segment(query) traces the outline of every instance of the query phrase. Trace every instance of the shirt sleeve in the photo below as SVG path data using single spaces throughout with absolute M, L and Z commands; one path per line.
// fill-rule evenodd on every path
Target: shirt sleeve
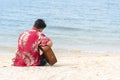
M 45 34 L 41 33 L 40 37 L 40 41 L 39 46 L 43 46 L 47 45 L 48 42 L 51 41 Z

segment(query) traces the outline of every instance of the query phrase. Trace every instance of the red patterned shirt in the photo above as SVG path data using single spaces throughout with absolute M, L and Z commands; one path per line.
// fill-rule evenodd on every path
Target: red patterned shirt
M 38 46 L 44 46 L 51 40 L 43 34 L 44 33 L 38 32 L 36 28 L 32 28 L 31 30 L 26 31 L 21 34 L 20 35 L 18 39 L 18 47 L 15 58 L 13 58 L 13 65 L 16 66 L 36 66 L 40 65 L 40 54 L 38 50 Z

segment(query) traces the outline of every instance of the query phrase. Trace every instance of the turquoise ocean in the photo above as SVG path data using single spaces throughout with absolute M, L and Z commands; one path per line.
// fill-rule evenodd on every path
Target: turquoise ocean
M 36 19 L 40 18 L 44 19 L 47 25 L 47 28 L 43 31 L 47 36 L 51 38 L 54 44 L 53 49 L 62 51 L 66 52 L 67 51 L 73 51 L 73 53 L 77 51 L 96 51 L 101 52 L 99 51 L 106 52 L 120 52 L 120 0 L 0 0 L 0 54 L 3 53 L 14 53 L 15 47 L 16 49 L 18 36 L 21 32 L 31 28 L 33 24 Z

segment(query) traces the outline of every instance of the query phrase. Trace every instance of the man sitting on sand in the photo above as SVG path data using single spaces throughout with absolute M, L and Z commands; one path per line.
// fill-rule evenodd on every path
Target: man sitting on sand
M 39 46 L 45 46 L 47 45 L 51 47 L 52 45 L 52 41 L 42 33 L 43 30 L 46 26 L 45 22 L 43 22 L 45 21 L 41 19 L 37 19 L 34 24 L 32 28 L 32 29 L 26 31 L 20 34 L 20 35 L 18 39 L 18 46 L 15 58 L 13 58 L 13 66 L 42 66 L 46 64 L 46 62 L 42 54 L 41 56 L 40 53 L 38 49 Z

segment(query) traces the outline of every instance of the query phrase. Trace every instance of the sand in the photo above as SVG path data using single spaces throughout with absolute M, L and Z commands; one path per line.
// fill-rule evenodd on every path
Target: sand
M 63 54 L 56 54 L 58 61 L 54 66 L 49 66 L 49 65 L 42 67 L 38 66 L 30 67 L 16 67 L 10 65 L 12 64 L 11 59 L 12 59 L 14 55 L 10 54 L 1 54 L 0 57 L 0 80 L 120 80 L 120 54 L 118 53 L 87 53 L 75 52 L 77 53 Z

